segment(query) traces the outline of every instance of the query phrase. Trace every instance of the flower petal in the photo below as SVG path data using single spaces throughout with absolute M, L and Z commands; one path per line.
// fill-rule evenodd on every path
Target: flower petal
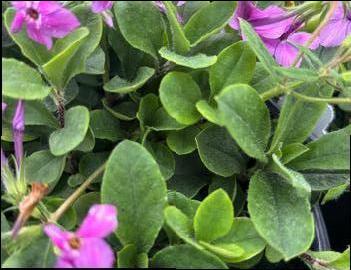
M 61 250 L 65 250 L 67 249 L 68 241 L 70 237 L 71 233 L 63 231 L 57 226 L 53 224 L 49 224 L 44 227 L 44 231 L 52 241 L 55 246 L 57 247 Z
M 12 22 L 10 31 L 13 33 L 15 33 L 21 30 L 22 27 L 25 19 L 25 13 L 21 11 L 20 11 L 18 12 L 17 12 Z
M 347 36 L 351 34 L 351 22 L 346 19 L 343 19 L 339 20 L 332 20 L 321 30 L 320 37 L 320 42 L 322 46 L 327 47 L 334 47 L 338 46 L 345 40 Z
M 65 259 L 61 257 L 59 257 L 56 263 L 55 268 L 74 268 L 74 264 L 73 266 L 72 263 L 68 260 Z
M 82 244 L 79 250 L 80 254 L 78 257 L 73 260 L 75 268 L 112 268 L 115 260 L 113 251 L 110 247 L 104 240 L 97 238 L 82 238 Z
M 32 3 L 29 3 L 33 1 L 11 1 L 12 6 L 16 8 L 14 9 L 23 9 L 27 7 L 27 6 L 31 4 Z
M 281 41 L 277 46 L 275 52 L 275 58 L 278 64 L 279 64 L 285 67 L 290 67 L 293 63 L 298 54 L 298 49 L 286 41 Z M 295 66 L 299 66 L 301 64 L 299 63 Z
M 39 13 L 42 15 L 47 15 L 57 11 L 57 10 L 62 9 L 63 9 L 61 5 L 57 2 L 59 1 L 39 1 L 37 8 Z
M 293 44 L 304 45 L 308 41 L 311 36 L 311 34 L 310 33 L 302 32 L 297 32 L 299 33 L 294 33 L 289 36 L 287 40 L 289 42 Z M 320 42 L 319 38 L 316 38 L 312 43 L 309 48 L 313 50 L 318 48 Z
M 51 36 L 48 35 L 44 33 L 43 32 L 42 30 L 37 28 L 35 25 L 36 24 L 28 23 L 27 24 L 27 33 L 30 38 L 35 41 L 46 46 L 49 51 L 52 47 L 53 43 Z
M 45 16 L 43 16 L 42 21 L 42 31 L 48 36 L 59 38 L 62 38 L 73 31 L 77 28 L 79 27 L 80 23 L 74 14 L 70 11 L 63 8 L 60 8 L 54 12 L 49 15 Z
M 99 13 L 106 10 L 111 8 L 113 4 L 113 1 L 92 1 L 92 3 L 91 8 L 94 13 Z
M 275 52 L 277 46 L 280 42 L 280 40 L 278 39 L 273 39 L 261 38 L 267 49 L 272 56 L 273 54 L 274 56 Z
M 116 230 L 117 226 L 117 212 L 116 208 L 112 205 L 104 204 L 98 205 L 93 205 L 90 209 L 88 213 L 80 227 L 77 232 L 77 236 L 85 238 L 86 237 L 92 237 L 101 238 L 105 237 Z

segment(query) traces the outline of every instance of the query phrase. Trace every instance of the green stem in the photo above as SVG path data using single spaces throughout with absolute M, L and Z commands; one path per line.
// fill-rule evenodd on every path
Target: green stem
M 56 223 L 59 219 L 64 213 L 79 197 L 98 176 L 105 170 L 106 164 L 105 162 L 103 165 L 102 165 L 89 176 L 77 190 L 69 196 L 61 206 L 50 216 L 49 221 L 51 223 Z
M 59 123 L 61 128 L 63 128 L 65 123 L 65 106 L 64 102 L 63 91 L 58 90 L 54 89 L 53 94 L 54 94 L 55 102 L 55 103 L 57 107 L 57 115 Z
M 290 94 L 298 98 L 305 100 L 309 102 L 315 103 L 324 102 L 331 104 L 351 104 L 351 98 L 321 98 L 308 96 L 295 92 L 291 91 Z
M 261 94 L 260 96 L 264 102 L 265 101 L 271 99 L 273 97 L 278 96 L 283 93 L 284 93 L 284 89 L 282 87 L 278 86 L 276 87 L 275 87 Z

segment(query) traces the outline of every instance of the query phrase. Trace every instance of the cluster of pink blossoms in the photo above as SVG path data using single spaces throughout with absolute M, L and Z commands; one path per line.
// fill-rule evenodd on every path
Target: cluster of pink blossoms
M 312 35 L 309 33 L 298 31 L 303 27 L 303 23 L 297 19 L 289 16 L 284 10 L 277 6 L 270 6 L 262 10 L 255 6 L 252 1 L 238 1 L 238 5 L 234 15 L 230 23 L 231 27 L 236 30 L 240 29 L 239 19 L 243 19 L 250 23 L 255 31 L 260 37 L 270 53 L 273 55 L 278 64 L 287 67 L 291 67 L 295 60 L 298 54 L 298 48 L 294 45 L 304 45 Z M 338 1 L 338 7 L 327 24 L 322 30 L 319 37 L 308 47 L 313 50 L 317 48 L 321 45 L 327 47 L 332 47 L 339 46 L 343 41 L 351 32 L 351 11 L 344 8 L 341 1 Z M 296 66 L 302 64 L 300 59 Z

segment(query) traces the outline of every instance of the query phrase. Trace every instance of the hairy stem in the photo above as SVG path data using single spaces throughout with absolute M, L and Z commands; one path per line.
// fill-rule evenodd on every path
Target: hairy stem
M 105 162 L 103 165 L 102 165 L 89 176 L 77 190 L 69 196 L 61 206 L 50 216 L 49 221 L 49 222 L 54 223 L 58 221 L 60 217 L 64 214 L 65 211 L 69 209 L 69 208 L 79 197 L 98 176 L 105 170 L 106 164 Z
M 59 123 L 61 128 L 63 128 L 65 124 L 65 106 L 64 102 L 63 91 L 58 90 L 54 90 L 53 93 L 54 93 L 55 101 L 57 108 L 57 115 Z
M 326 102 L 330 104 L 351 104 L 351 98 L 321 98 L 308 96 L 295 92 L 292 91 L 290 94 L 298 98 L 305 100 L 309 102 L 315 103 L 322 102 Z

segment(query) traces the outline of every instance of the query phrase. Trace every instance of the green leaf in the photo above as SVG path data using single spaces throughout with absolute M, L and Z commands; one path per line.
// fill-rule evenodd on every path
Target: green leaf
M 276 128 L 271 146 L 271 151 L 275 150 L 279 143 L 283 142 L 284 146 L 294 143 L 300 143 L 309 137 L 326 108 L 327 104 L 325 103 L 312 103 L 301 100 L 289 95 L 285 97 L 282 109 L 279 117 L 278 124 Z M 297 91 L 310 96 L 318 96 L 329 97 L 332 92 L 331 88 L 323 86 L 322 87 L 315 83 L 307 83 L 297 90 Z
M 16 99 L 32 100 L 41 99 L 45 98 L 50 92 L 51 88 L 46 85 L 37 71 L 24 63 L 14 59 L 10 59 L 2 58 L 2 93 L 4 96 Z
M 247 44 L 241 41 L 233 44 L 225 49 L 218 55 L 218 59 L 217 63 L 210 68 L 209 77 L 211 89 L 211 95 L 214 96 L 220 92 L 224 88 L 232 84 L 239 83 L 249 83 L 253 76 L 255 68 L 256 62 L 256 56 Z
M 218 32 L 225 27 L 233 15 L 235 7 L 236 6 L 234 1 L 214 1 L 198 10 L 189 20 L 184 27 L 184 31 L 185 35 L 190 42 L 192 48 L 212 35 Z
M 222 126 L 222 124 L 220 122 L 219 114 L 216 108 L 211 105 L 205 100 L 201 100 L 196 103 L 196 107 L 197 109 L 204 118 L 210 122 L 216 124 L 220 126 Z
M 162 175 L 163 177 L 166 181 L 172 177 L 174 173 L 175 169 L 175 160 L 171 151 L 164 145 L 160 143 L 155 143 L 149 142 L 147 141 L 144 146 L 152 155 L 158 164 Z
M 96 14 L 92 13 L 89 5 L 82 4 L 75 7 L 72 10 L 76 15 L 81 25 L 89 29 L 89 34 L 77 51 L 71 58 L 64 73 L 64 79 L 60 78 L 62 90 L 72 78 L 76 75 L 81 73 L 86 72 L 86 68 L 88 59 L 94 52 L 98 46 L 100 42 L 102 36 L 103 28 L 102 16 L 100 14 Z M 53 70 L 56 77 L 57 75 L 57 71 Z M 62 47 L 65 48 L 65 44 L 62 44 Z M 62 69 L 62 67 L 59 68 Z
M 168 194 L 168 204 L 174 206 L 181 211 L 190 218 L 193 219 L 193 218 L 200 203 L 199 201 L 195 200 L 193 200 L 178 192 L 173 191 L 169 191 Z
M 227 262 L 225 261 L 236 260 L 234 259 L 240 256 L 244 253 L 244 250 L 240 247 L 235 244 L 221 244 L 223 243 L 217 244 L 211 244 L 201 241 L 200 240 L 200 244 L 205 247 L 205 248 L 211 252 L 216 255 L 224 261 Z
M 84 136 L 84 140 L 74 149 L 76 151 L 89 152 L 93 150 L 95 146 L 95 137 L 91 128 L 89 127 L 85 137 Z
M 277 251 L 273 248 L 271 246 L 267 245 L 265 252 L 265 255 L 268 261 L 272 263 L 277 263 L 283 259 L 283 256 Z
M 146 94 L 141 100 L 139 106 L 139 110 L 137 114 L 137 118 L 139 119 L 141 126 L 148 127 L 152 129 L 157 131 L 166 130 L 177 130 L 185 128 L 185 125 L 179 123 L 167 113 L 161 105 L 157 96 L 153 94 Z
M 186 37 L 184 33 L 181 25 L 178 20 L 177 15 L 177 11 L 173 4 L 171 2 L 167 1 L 163 1 L 164 6 L 165 4 L 165 9 L 166 13 L 170 26 L 172 34 L 172 48 L 176 53 L 181 54 L 186 54 L 190 49 L 190 44 Z M 161 55 L 163 58 L 162 54 Z
M 107 103 L 106 99 L 102 99 L 102 102 L 105 109 L 112 115 L 118 119 L 125 121 L 130 121 L 136 118 L 137 108 L 138 110 L 137 105 L 133 102 L 129 101 L 123 102 L 112 107 L 110 107 Z
M 101 152 L 97 153 L 88 153 L 81 157 L 79 164 L 79 173 L 83 175 L 83 176 L 87 178 L 88 177 L 101 166 L 106 162 L 108 158 L 110 153 L 108 152 Z M 102 181 L 102 176 L 98 176 L 93 182 L 93 183 L 97 183 Z
M 168 147 L 174 152 L 179 155 L 181 155 L 188 154 L 192 152 L 196 149 L 196 145 L 195 138 L 197 134 L 201 131 L 199 127 L 195 126 L 191 126 L 184 129 L 176 131 L 170 131 L 167 136 L 167 139 L 166 139 Z
M 344 184 L 333 188 L 327 191 L 327 193 L 325 194 L 321 203 L 322 205 L 330 201 L 338 199 L 343 193 L 347 191 L 347 189 L 350 185 L 350 183 L 348 182 Z
M 105 54 L 102 48 L 101 47 L 97 47 L 92 53 L 89 57 L 86 62 L 85 73 L 95 75 L 104 74 L 105 70 Z
M 84 27 L 78 29 L 71 34 L 65 39 L 61 39 L 56 42 L 53 51 L 53 55 L 51 59 L 46 63 L 42 67 L 43 70 L 50 82 L 50 83 L 54 85 L 56 89 L 62 90 L 73 76 L 78 73 L 75 69 L 81 62 L 76 63 L 72 61 L 73 56 L 77 53 L 80 47 L 85 43 L 87 38 L 89 34 L 89 30 Z M 81 73 L 85 67 L 81 67 Z
M 306 146 L 300 143 L 294 143 L 284 146 L 282 149 L 282 156 L 281 160 L 282 164 L 284 164 L 288 163 L 294 159 L 300 156 L 309 150 L 310 149 Z
M 233 175 L 234 173 L 238 174 L 243 170 L 245 165 L 245 161 L 236 143 L 225 129 L 214 125 L 208 127 L 199 133 L 196 137 L 196 142 L 200 158 L 206 167 L 212 172 L 222 176 L 227 177 Z
M 204 54 L 198 54 L 190 56 L 184 56 L 176 53 L 166 48 L 168 47 L 162 47 L 159 51 L 160 55 L 167 60 L 176 64 L 180 66 L 182 66 L 194 69 L 198 69 L 205 68 L 211 66 L 215 64 L 217 60 L 217 56 L 208 56 Z
M 304 68 L 298 68 L 288 67 L 290 68 L 282 67 L 276 67 L 275 65 L 274 69 L 279 72 L 282 76 L 296 80 L 299 80 L 305 82 L 314 82 L 318 80 L 319 80 L 319 75 L 316 71 Z
M 193 235 L 192 224 L 192 220 L 188 217 L 180 210 L 178 209 L 174 206 L 168 206 L 164 211 L 165 221 L 168 226 L 175 232 L 177 236 L 187 243 L 199 249 L 203 249 L 194 239 Z
M 140 67 L 137 72 L 136 76 L 132 81 L 128 81 L 122 78 L 121 78 L 117 75 L 104 85 L 104 90 L 110 92 L 123 94 L 133 92 L 139 89 L 140 88 L 154 75 L 155 71 L 153 68 L 145 67 Z
M 81 185 L 85 180 L 86 179 L 82 174 L 76 173 L 78 174 L 74 174 L 70 175 L 68 179 L 67 180 L 67 184 L 72 188 L 74 188 Z
M 235 250 L 232 251 L 231 258 L 223 258 L 224 262 L 236 263 L 249 260 L 257 255 L 263 251 L 266 245 L 265 241 L 259 236 L 257 232 L 250 219 L 242 217 L 235 219 L 231 228 L 228 234 L 214 242 L 215 245 L 224 247 L 227 245 L 235 245 L 237 248 L 242 250 L 241 254 Z M 219 257 L 222 258 L 222 256 Z
M 53 247 L 49 238 L 45 236 L 42 236 L 33 243 L 26 247 L 18 250 L 11 254 L 2 265 L 3 268 L 49 268 L 53 267 L 55 263 L 56 257 L 54 253 Z
M 350 181 L 350 177 L 349 173 L 339 173 L 311 172 L 307 172 L 303 174 L 303 175 L 307 182 L 310 184 L 312 191 L 322 191 L 329 190 L 329 189 L 337 187 L 344 184 L 349 181 Z
M 132 1 L 117 1 L 114 6 L 114 12 L 120 29 L 123 36 L 132 46 L 146 53 L 150 54 L 153 58 L 157 59 L 157 52 L 163 45 L 164 23 L 162 19 L 161 14 L 152 2 Z
M 49 150 L 44 150 L 33 153 L 31 156 L 25 158 L 25 173 L 26 181 L 31 182 L 37 182 L 49 184 L 49 183 L 53 183 L 58 180 L 61 176 L 63 172 L 65 166 L 66 160 L 66 156 L 59 156 L 59 157 L 52 155 Z
M 181 193 L 190 198 L 194 197 L 199 191 L 202 188 L 210 182 L 208 171 L 203 167 L 202 163 L 197 154 L 191 153 L 193 154 L 179 156 L 177 155 L 175 156 L 176 162 L 176 167 L 175 172 L 173 176 L 167 183 L 168 189 L 173 191 L 177 191 Z
M 272 157 L 273 159 L 275 165 L 276 165 L 273 169 L 273 171 L 282 176 L 289 184 L 296 189 L 296 193 L 300 196 L 303 197 L 309 197 L 309 196 L 311 192 L 311 188 L 308 182 L 304 179 L 303 175 L 288 168 L 284 166 L 275 154 L 274 153 Z
M 240 28 L 242 32 L 246 39 L 247 43 L 254 52 L 262 64 L 262 65 L 266 70 L 269 74 L 276 76 L 277 71 L 273 68 L 278 65 L 277 64 L 273 57 L 271 56 L 266 47 L 258 35 L 249 23 L 242 19 L 238 19 L 240 20 Z
M 62 215 L 58 221 L 58 223 L 62 226 L 67 230 L 71 230 L 72 229 L 76 226 L 77 222 L 77 215 L 75 210 L 73 207 L 69 207 L 66 212 Z M 49 197 L 44 199 L 44 204 L 49 212 L 53 212 L 57 210 L 63 203 L 66 200 L 62 198 L 53 197 Z
M 115 142 L 119 140 L 124 138 L 120 125 L 119 121 L 106 111 L 104 110 L 95 110 L 90 112 L 90 126 L 92 130 L 95 137 L 95 138 L 102 139 L 111 140 L 109 141 Z
M 206 197 L 201 203 L 198 209 L 194 218 L 194 227 L 195 235 L 197 240 L 201 240 L 205 242 L 210 242 L 219 238 L 227 234 L 229 231 L 233 223 L 234 211 L 232 203 L 229 197 L 225 191 L 221 189 L 218 189 Z
M 226 87 L 216 98 L 221 119 L 222 122 L 228 130 L 231 135 L 246 154 L 261 161 L 265 162 L 266 160 L 265 150 L 270 136 L 270 118 L 268 109 L 256 91 L 248 85 L 241 84 L 237 84 Z
M 118 257 L 117 255 L 118 263 L 118 267 L 121 268 L 137 268 L 137 262 L 136 258 L 138 253 L 136 246 L 134 244 L 130 244 L 123 247 L 123 249 L 118 252 Z
M 83 220 L 86 216 L 87 215 L 90 208 L 93 204 L 97 204 L 101 203 L 100 200 L 100 192 L 90 192 L 80 196 L 77 200 L 73 205 L 73 207 L 77 215 L 77 224 L 81 224 Z
M 319 139 L 308 144 L 309 151 L 306 152 L 295 159 L 289 163 L 289 167 L 299 170 L 319 169 L 322 170 L 350 170 L 350 141 L 349 137 L 351 134 L 351 124 L 349 126 L 343 129 L 329 133 L 323 136 Z
M 69 109 L 65 114 L 65 127 L 52 133 L 49 138 L 49 142 L 50 150 L 53 155 L 58 156 L 63 155 L 71 151 L 77 147 L 84 139 L 89 127 L 89 113 L 88 109 L 82 106 L 77 106 Z
M 349 247 L 342 253 L 331 251 L 320 251 L 318 252 L 314 251 L 310 251 L 309 250 L 308 255 L 312 256 L 312 257 L 322 261 L 326 264 L 328 268 L 338 270 L 346 270 L 350 269 L 350 247 Z
M 119 144 L 113 151 L 108 160 L 101 189 L 101 198 L 102 203 L 110 203 L 116 205 L 119 211 L 119 215 L 118 219 L 119 223 L 118 229 L 116 233 L 123 245 L 134 244 L 137 248 L 139 253 L 148 251 L 152 246 L 163 223 L 163 212 L 166 202 L 167 192 L 165 183 L 158 166 L 156 162 L 148 151 L 139 144 L 131 141 L 125 140 Z
M 176 246 L 170 246 L 165 248 L 161 250 L 155 254 L 151 261 L 151 266 L 155 268 L 163 268 L 186 269 L 226 269 L 228 268 L 219 258 L 204 250 L 200 250 L 193 247 L 189 245 L 178 245 Z
M 160 86 L 160 99 L 162 104 L 169 115 L 175 119 L 180 123 L 186 125 L 191 125 L 195 123 L 200 119 L 200 115 L 197 111 L 195 105 L 197 101 L 201 99 L 201 92 L 199 87 L 190 75 L 184 73 L 178 72 L 169 72 L 162 80 Z
M 288 260 L 308 250 L 314 238 L 314 230 L 313 217 L 310 210 L 310 204 L 307 197 L 300 197 L 296 189 L 287 183 L 277 174 L 258 171 L 250 180 L 248 195 L 248 208 L 251 219 L 258 233 L 265 239 L 267 243 L 283 255 L 284 259 Z

